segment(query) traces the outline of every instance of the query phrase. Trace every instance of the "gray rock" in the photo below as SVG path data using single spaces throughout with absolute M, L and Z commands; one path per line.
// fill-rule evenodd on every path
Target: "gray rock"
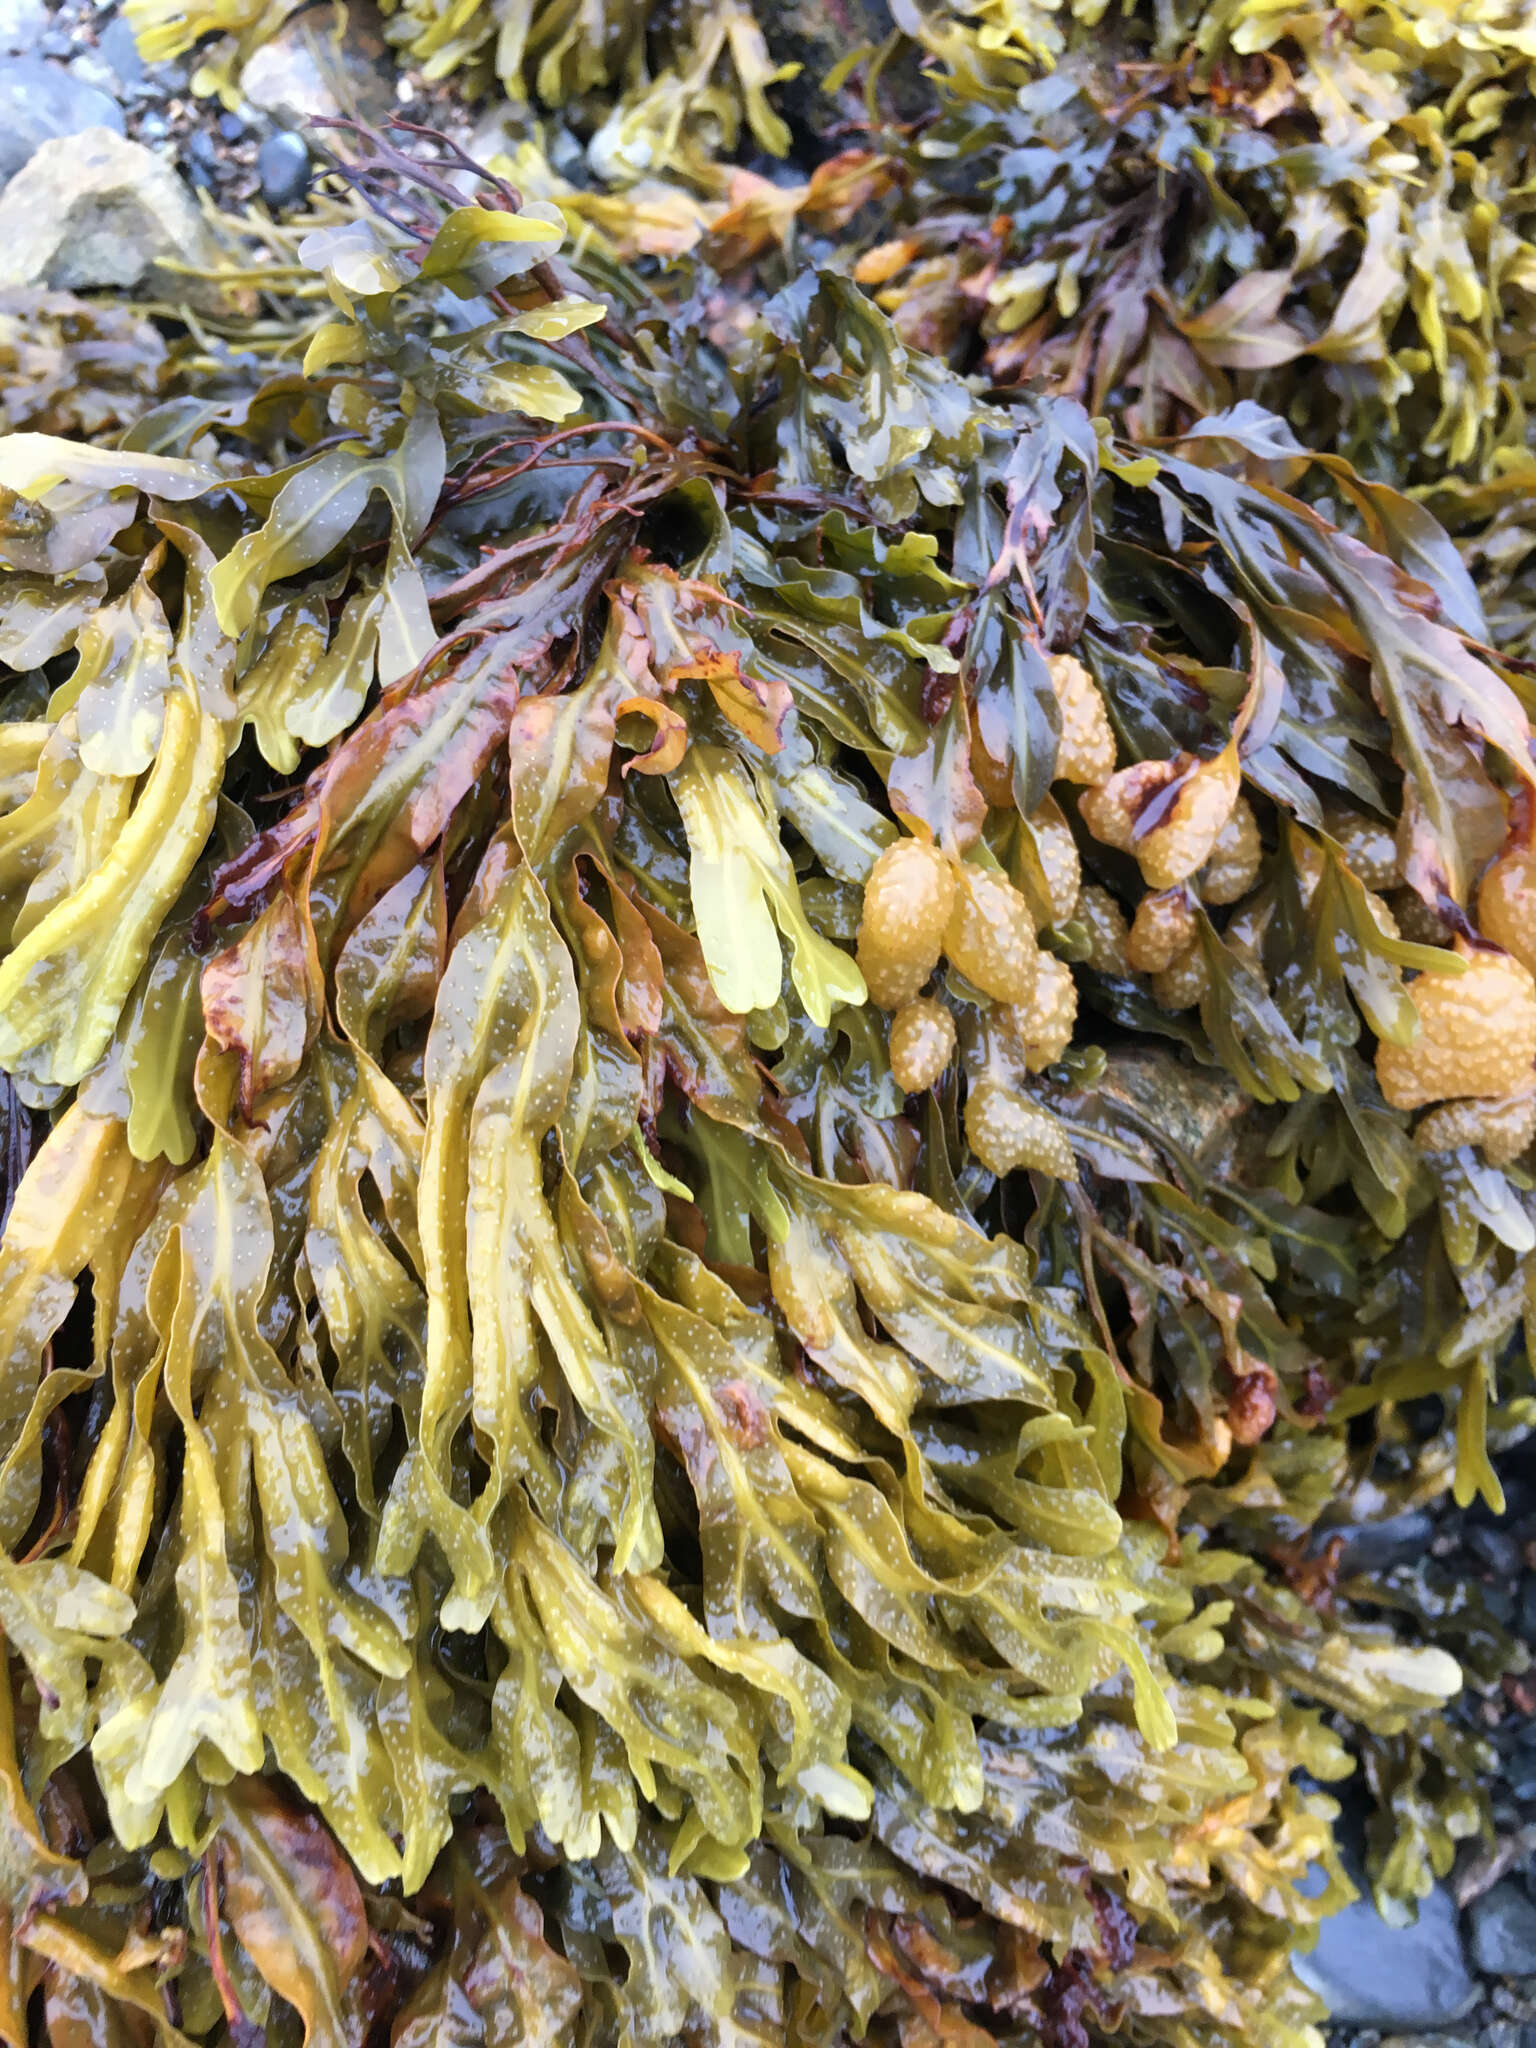
M 264 141 L 257 153 L 256 167 L 260 182 L 262 198 L 274 213 L 293 207 L 303 198 L 310 176 L 309 151 L 300 137 L 290 132 L 278 131 Z
M 1377 1573 L 1396 1563 L 1414 1561 L 1425 1553 L 1435 1530 L 1434 1518 L 1421 1511 L 1412 1511 L 1379 1522 L 1358 1524 L 1342 1530 L 1329 1530 L 1329 1535 L 1343 1533 L 1345 1541 L 1339 1564 L 1341 1574 Z
M 48 15 L 42 0 L 0 0 L 0 55 L 34 51 L 47 27 Z
M 382 121 L 395 105 L 392 82 L 380 63 L 386 49 L 376 16 L 361 5 L 348 5 L 344 20 L 336 4 L 330 4 L 297 14 L 251 56 L 242 72 L 241 89 L 250 104 L 286 127 L 299 128 L 312 119 L 345 116 L 375 123 Z
M 1508 1880 L 1497 1885 L 1473 1903 L 1469 1910 L 1471 1956 L 1477 1968 L 1491 1975 L 1536 1976 L 1536 1905 L 1518 1883 Z
M 1506 1530 L 1476 1526 L 1469 1529 L 1465 1536 L 1466 1545 L 1487 1571 L 1511 1585 L 1517 1584 L 1521 1575 L 1523 1562 L 1520 1543 Z
M 1513 1626 L 1516 1620 L 1517 1600 L 1516 1589 L 1507 1583 L 1484 1582 L 1474 1582 L 1475 1591 L 1480 1594 L 1484 1609 L 1498 1625 L 1507 1628 Z
M 769 98 L 789 122 L 811 138 L 824 132 L 831 103 L 821 89 L 821 80 L 849 51 L 863 45 L 877 47 L 891 33 L 892 15 L 886 0 L 789 0 L 760 16 L 767 33 L 773 63 L 791 62 L 801 67 L 796 77 L 770 90 Z M 900 90 L 900 67 L 894 65 L 882 82 L 883 91 Z
M 1298 1974 L 1323 1999 L 1335 2021 L 1393 2029 L 1438 2029 L 1452 2024 L 1470 2011 L 1480 1997 L 1462 1949 L 1455 1904 L 1448 1891 L 1438 1885 L 1420 1905 L 1417 1926 L 1391 1928 L 1381 1919 L 1367 1895 L 1323 1923 L 1315 1950 L 1297 1961 Z
M 13 177 L 44 143 L 97 128 L 123 135 L 125 117 L 115 101 L 106 93 L 57 64 L 29 55 L 0 59 L 0 181 Z
M 97 40 L 97 48 L 100 55 L 111 68 L 124 88 L 132 88 L 145 78 L 145 66 L 139 55 L 133 32 L 125 18 L 115 15 L 102 29 Z
M 183 183 L 152 151 L 103 127 L 44 143 L 0 194 L 0 288 L 39 285 L 70 290 L 143 287 L 168 298 L 208 306 L 223 300 L 218 286 L 171 269 L 173 263 L 208 265 L 218 258 L 218 245 Z

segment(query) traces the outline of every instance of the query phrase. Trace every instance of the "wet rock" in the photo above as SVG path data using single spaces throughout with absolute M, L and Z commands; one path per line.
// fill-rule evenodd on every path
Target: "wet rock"
M 309 121 L 342 115 L 370 122 L 382 122 L 394 105 L 394 86 L 384 62 L 386 48 L 376 16 L 357 5 L 347 6 L 344 22 L 338 6 L 328 4 L 292 17 L 270 41 L 255 52 L 242 73 L 241 88 L 250 104 L 286 127 L 299 128 Z
M 1536 1975 L 1536 1905 L 1520 1884 L 1508 1880 L 1497 1885 L 1473 1903 L 1469 1910 L 1471 1956 L 1477 1968 L 1491 1975 L 1526 1976 Z
M 0 60 L 0 181 L 13 177 L 42 145 L 58 138 L 74 137 L 88 130 L 108 130 L 122 136 L 125 118 L 115 101 L 106 93 L 57 64 L 29 54 Z
M 1297 1961 L 1298 1974 L 1323 1999 L 1335 2020 L 1386 2029 L 1437 2029 L 1453 2024 L 1470 2011 L 1480 1996 L 1463 1954 L 1455 1904 L 1448 1891 L 1438 1885 L 1420 1905 L 1417 1926 L 1388 1927 L 1367 1895 L 1323 1923 L 1315 1951 Z
M 0 194 L 0 287 L 42 285 L 69 290 L 144 287 L 167 297 L 204 305 L 220 302 L 218 287 L 168 269 L 170 263 L 207 264 L 217 257 L 217 245 L 184 184 L 153 152 L 102 126 L 72 137 L 45 142 Z
M 308 149 L 298 135 L 280 130 L 263 142 L 257 154 L 256 165 L 263 200 L 274 213 L 294 207 L 304 196 L 310 176 L 310 161 Z

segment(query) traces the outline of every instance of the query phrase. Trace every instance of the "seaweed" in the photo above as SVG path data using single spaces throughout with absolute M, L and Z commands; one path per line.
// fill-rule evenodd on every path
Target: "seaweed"
M 605 216 L 420 135 L 338 131 L 339 173 L 300 223 L 224 222 L 223 311 L 187 325 L 41 300 L 16 318 L 104 323 L 121 341 L 0 436 L 0 1028 L 10 1205 L 0 1245 L 0 2041 L 880 2041 L 1316 2048 L 1321 2010 L 1291 1965 L 1353 1888 L 1334 1846 L 1332 1784 L 1362 1764 L 1378 1806 L 1370 1879 L 1403 1912 L 1486 1817 L 1455 1694 L 1521 1668 L 1521 1651 L 1427 1580 L 1339 1581 L 1316 1543 L 1350 1502 L 1499 1495 L 1490 1450 L 1529 1429 L 1536 993 L 1510 936 L 1535 784 L 1527 674 L 1415 486 L 1434 438 L 1378 475 L 1364 387 L 1215 381 L 1368 357 L 1366 285 L 1309 341 L 1310 265 L 1254 270 L 1223 177 L 1310 192 L 1314 251 L 1346 186 L 1380 264 L 1389 107 L 1367 152 L 1268 137 L 1300 107 L 1401 91 L 1395 28 L 1367 14 L 1340 46 L 1287 18 L 1309 67 L 1282 89 L 1241 9 L 1166 24 L 1199 58 L 1156 58 L 1112 119 L 1064 15 L 897 9 L 896 28 L 936 60 L 932 116 L 898 135 L 867 52 L 873 151 L 825 163 L 774 212 L 721 168 L 727 57 L 757 141 L 777 147 L 770 59 L 748 15 L 591 28 L 551 9 L 500 26 L 499 67 L 550 101 L 623 85 L 604 126 L 611 166 L 670 108 L 664 171 L 718 210 L 652 262 L 636 192 Z M 1030 234 L 1017 122 L 1083 122 L 1100 168 L 1054 189 L 1091 212 L 1120 190 L 1129 135 L 1178 109 L 1184 138 L 1152 183 L 1172 206 L 1213 122 L 1244 167 L 1199 167 L 1213 219 L 1200 286 L 1172 279 L 1131 198 L 1091 260 L 1135 243 L 1186 376 L 1168 408 L 1137 340 L 1055 295 L 1070 376 L 1008 290 L 964 288 L 970 339 L 925 325 L 885 236 L 967 150 L 996 156 L 1009 236 Z M 472 11 L 396 25 L 466 63 L 495 32 Z M 163 48 L 217 26 L 253 44 L 272 19 L 151 22 Z M 1292 432 L 1302 390 L 1338 401 L 1316 456 Z M 1517 63 L 1495 21 L 1433 59 Z M 1409 420 L 1450 353 L 1391 390 Z

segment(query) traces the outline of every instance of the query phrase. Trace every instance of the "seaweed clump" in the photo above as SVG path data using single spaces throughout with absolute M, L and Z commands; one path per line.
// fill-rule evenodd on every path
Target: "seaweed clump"
M 996 381 L 923 346 L 832 256 L 799 264 L 720 215 L 667 267 L 582 233 L 582 214 L 435 147 L 349 133 L 346 176 L 293 230 L 252 223 L 228 262 L 229 306 L 176 332 L 131 420 L 88 412 L 0 437 L 0 1034 L 10 1170 L 0 1264 L 1 2040 L 839 2042 L 1314 2048 L 1321 2011 L 1292 1965 L 1349 1896 L 1326 1787 L 1363 1762 L 1382 1803 L 1371 1868 L 1382 1897 L 1411 1902 L 1487 1815 L 1447 1701 L 1522 1664 L 1517 1645 L 1413 1585 L 1340 1579 L 1308 1540 L 1337 1511 L 1500 1495 L 1491 1454 L 1528 1429 L 1535 997 L 1516 928 L 1533 821 L 1529 667 L 1491 632 L 1464 561 L 1420 503 L 1243 395 L 1148 440 L 1052 381 Z M 855 151 L 810 181 L 845 229 L 907 176 Z

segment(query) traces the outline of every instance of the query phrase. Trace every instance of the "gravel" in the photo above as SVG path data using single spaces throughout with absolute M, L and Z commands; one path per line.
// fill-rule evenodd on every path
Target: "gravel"
M 340 12 L 332 0 L 293 15 L 261 54 L 254 91 L 233 111 L 190 90 L 198 53 L 171 62 L 143 63 L 119 6 L 88 0 L 0 0 L 0 186 L 25 161 L 40 139 L 103 124 L 149 147 L 219 209 L 238 212 L 255 203 L 278 215 L 302 205 L 311 174 L 324 163 L 325 138 L 307 127 L 312 118 L 343 114 L 380 122 L 395 108 L 466 143 L 479 117 L 451 80 L 429 83 L 413 70 L 398 71 L 367 0 L 348 0 L 346 36 L 334 35 Z M 15 63 L 28 66 L 8 100 L 5 81 Z
M 1382 1922 L 1367 1897 L 1326 1923 L 1307 1972 L 1335 2015 L 1330 2048 L 1536 2048 L 1536 1673 L 1535 1669 L 1482 1693 L 1470 1686 L 1456 1703 L 1453 1714 L 1492 1745 L 1499 1761 L 1490 1790 L 1496 1841 L 1464 1843 L 1450 1876 L 1421 1908 L 1418 1926 L 1397 1930 Z M 1498 1461 L 1508 1505 L 1500 1518 L 1480 1504 L 1461 1514 L 1445 1499 L 1431 1508 L 1346 1530 L 1341 1571 L 1426 1570 L 1440 1583 L 1474 1587 L 1491 1613 L 1536 1651 L 1536 1444 L 1521 1446 Z

